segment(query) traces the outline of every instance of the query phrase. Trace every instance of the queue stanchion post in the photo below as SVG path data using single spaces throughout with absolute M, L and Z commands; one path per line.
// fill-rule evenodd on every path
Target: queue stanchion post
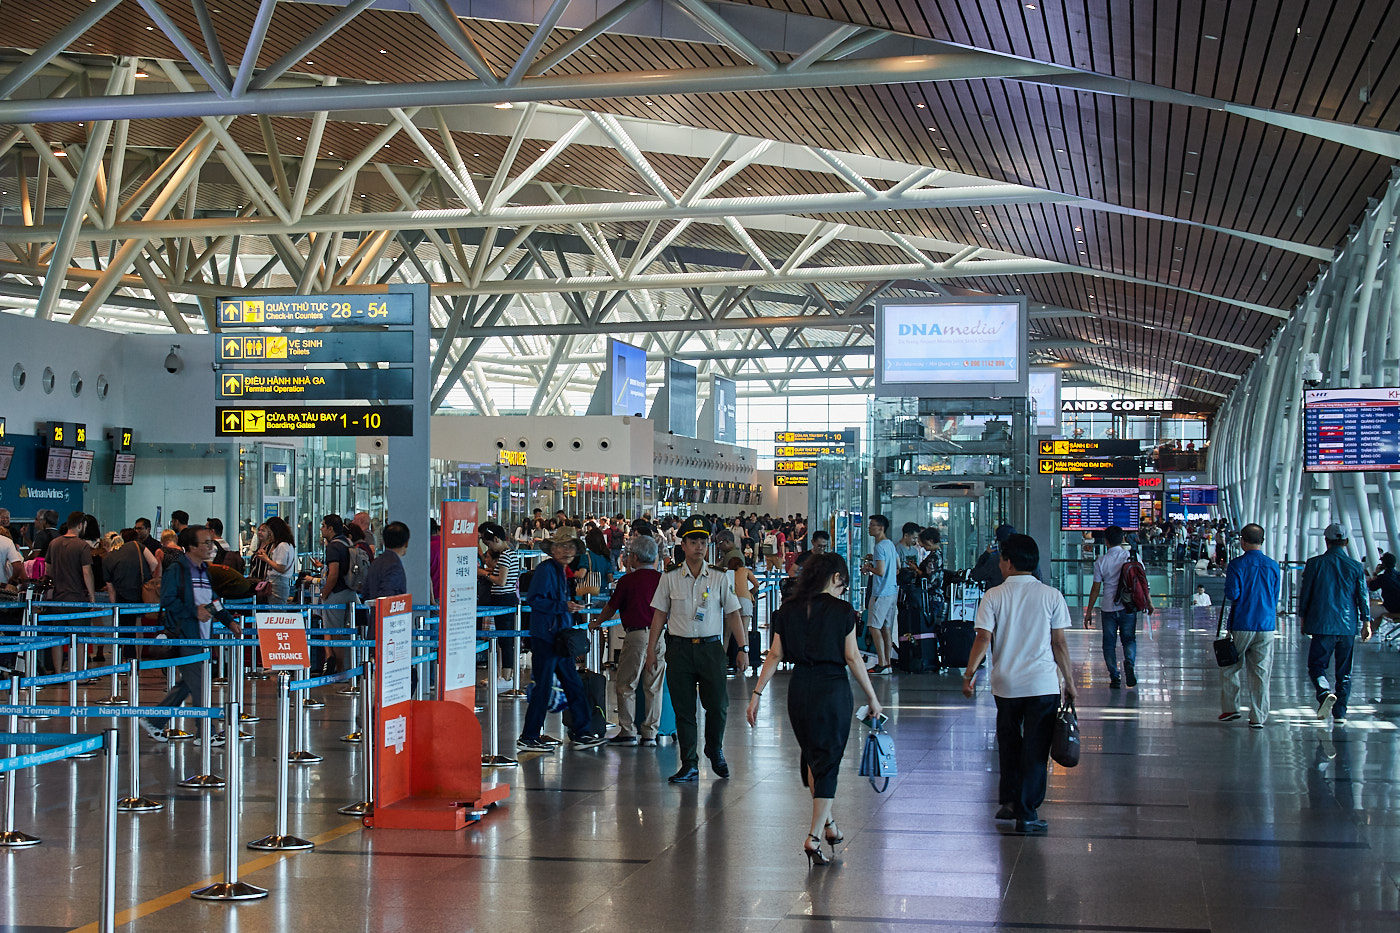
M 68 682 L 69 706 L 78 707 L 78 679 L 74 678 Z M 70 657 L 77 657 L 79 649 L 77 635 L 72 633 L 69 637 Z M 78 716 L 69 716 L 69 732 L 74 734 L 78 732 L 79 723 Z M 98 752 L 86 752 L 72 756 L 76 758 L 90 758 L 95 756 Z
M 243 657 L 243 646 L 232 642 L 228 647 L 229 654 L 226 668 L 230 679 L 229 692 L 242 711 L 244 702 Z M 225 732 L 226 736 L 231 732 L 241 740 L 245 741 L 253 739 L 253 734 L 241 730 L 241 723 L 251 721 L 240 711 L 239 719 L 232 723 L 225 723 Z
M 116 909 L 115 904 L 117 845 L 117 806 L 119 771 L 118 730 L 109 728 L 103 732 L 104 772 L 103 816 L 103 846 L 101 896 L 99 927 L 100 933 L 114 933 L 116 925 Z M 139 757 L 137 748 L 133 745 L 128 752 L 133 759 Z
M 127 699 L 121 695 L 120 675 L 114 671 L 110 676 L 110 696 L 97 701 L 97 705 L 116 706 L 127 705 Z M 120 634 L 120 609 L 114 607 L 112 611 L 112 636 L 115 640 Z M 114 654 L 120 650 L 119 646 L 113 645 Z M 76 658 L 72 662 L 76 666 Z
M 482 756 L 482 767 L 510 767 L 518 765 L 518 760 L 500 754 L 499 741 L 499 703 L 490 702 L 486 704 L 487 727 L 487 754 Z M 488 637 L 487 655 L 488 659 L 488 681 L 493 691 L 499 675 L 499 662 L 496 647 Z
M 359 701 L 361 719 L 360 740 L 363 796 L 360 801 L 338 808 L 337 812 L 345 815 L 365 817 L 373 813 L 374 787 L 374 760 L 372 742 L 373 733 L 374 683 L 373 669 L 374 661 L 371 653 L 364 661 L 364 679 Z
M 195 899 L 214 901 L 242 901 L 268 897 L 268 890 L 239 880 L 239 816 L 241 804 L 241 743 L 233 741 L 227 744 L 228 786 L 226 793 L 226 860 L 224 881 L 191 891 L 190 896 Z M 231 698 L 225 707 L 226 730 L 237 728 L 239 705 Z
M 212 773 L 212 752 L 213 736 L 212 719 L 205 715 L 200 724 L 201 756 L 200 773 L 178 782 L 179 786 L 203 789 L 215 789 L 225 787 L 227 782 L 221 777 Z M 212 704 L 211 663 L 212 652 L 206 652 L 206 657 L 200 662 L 203 668 L 201 703 L 208 710 Z
M 122 812 L 151 812 L 163 809 L 163 804 L 145 797 L 141 793 L 139 742 L 140 738 L 140 717 L 130 715 L 128 719 L 129 775 L 129 795 L 118 800 L 115 808 Z M 128 689 L 134 705 L 139 705 L 139 660 L 131 659 L 128 677 Z
M 528 693 L 520 688 L 520 673 L 524 658 L 522 637 L 516 634 L 511 636 L 515 643 L 515 663 L 512 669 L 512 688 L 501 695 L 501 696 L 517 700 L 527 699 Z M 518 633 L 523 630 L 523 608 L 521 604 L 517 603 L 514 616 L 514 631 Z
M 351 640 L 358 641 L 359 626 L 356 611 L 358 604 L 353 602 L 346 607 L 346 624 L 341 627 L 355 630 L 355 634 L 350 635 Z M 360 690 L 358 677 L 353 677 L 347 680 L 337 694 L 347 696 L 357 696 Z M 362 649 L 359 644 L 351 644 L 350 649 L 350 661 L 349 668 L 354 668 L 360 666 Z
M 317 755 L 308 749 L 309 739 L 309 708 L 303 703 L 297 703 L 294 707 L 296 716 L 295 723 L 295 742 L 296 750 L 291 752 L 287 757 L 289 762 L 300 765 L 308 765 L 317 763 L 323 760 L 322 756 Z
M 0 816 L 0 848 L 20 848 L 38 845 L 43 840 L 39 838 L 15 829 L 14 822 L 16 809 L 15 800 L 18 771 L 5 775 L 5 790 L 3 800 L 3 812 Z M 12 706 L 19 706 L 20 676 L 12 673 L 10 681 L 10 702 Z M 18 733 L 18 716 L 13 713 L 9 717 L 8 730 L 12 733 Z
M 252 677 L 252 672 L 248 668 L 248 646 L 240 645 L 236 648 L 237 662 L 237 678 L 235 695 L 241 709 L 240 718 L 241 723 L 258 723 L 262 718 L 255 713 L 248 711 L 247 696 L 247 680 Z M 242 738 L 252 739 L 251 734 L 243 733 Z
M 290 743 L 290 672 L 280 670 L 277 674 L 278 715 L 276 824 L 274 833 L 248 843 L 247 848 L 267 851 L 302 850 L 314 848 L 313 842 L 288 834 L 289 782 L 288 778 Z
M 317 709 L 324 708 L 325 704 L 323 700 L 313 695 L 309 690 L 304 690 L 302 694 L 300 702 L 301 707 L 308 709 Z M 312 617 L 310 610 L 305 610 L 306 618 L 306 629 L 308 633 L 308 638 L 313 630 L 311 626 Z
M 182 727 L 182 717 L 171 717 L 166 728 L 162 733 L 167 742 L 190 741 L 196 736 Z M 176 667 L 167 667 L 167 693 L 174 689 L 176 681 Z
M 361 691 L 357 690 L 348 693 L 352 698 L 350 710 L 350 731 L 340 737 L 340 741 L 349 744 L 356 744 L 361 741 L 365 723 L 360 718 L 360 705 L 356 700 Z M 361 667 L 360 648 L 359 644 L 352 647 L 352 659 L 356 662 L 354 666 Z M 364 674 L 359 674 L 356 678 L 352 678 L 350 682 L 363 678 Z

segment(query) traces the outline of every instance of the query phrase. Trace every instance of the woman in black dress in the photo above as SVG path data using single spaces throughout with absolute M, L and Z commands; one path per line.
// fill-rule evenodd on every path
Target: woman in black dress
M 857 614 L 845 597 L 850 578 L 846 561 L 834 552 L 811 556 L 771 623 L 771 644 L 747 709 L 747 721 L 755 727 L 762 692 L 782 660 L 795 664 L 788 690 L 788 714 L 801 750 L 800 769 L 803 784 L 811 790 L 813 807 L 810 828 L 802 846 L 810 864 L 827 865 L 831 860 L 821 849 L 822 838 L 833 847 L 844 839 L 831 814 L 838 773 L 849 735 L 853 703 L 851 687 L 845 671 L 850 670 L 868 699 L 871 715 L 878 717 L 883 711 L 869 680 L 856 641 Z

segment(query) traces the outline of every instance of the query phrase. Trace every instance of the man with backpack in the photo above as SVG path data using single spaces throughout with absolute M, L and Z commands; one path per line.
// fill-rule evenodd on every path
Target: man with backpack
M 359 591 L 363 586 L 368 573 L 370 561 L 364 551 L 352 545 L 344 522 L 338 514 L 332 513 L 324 516 L 320 529 L 322 539 L 325 543 L 325 556 L 321 589 L 321 623 L 324 628 L 336 629 L 348 627 L 353 618 L 349 608 L 357 602 Z M 327 646 L 321 674 L 333 674 L 341 669 L 338 650 Z
M 1101 616 L 1103 654 L 1110 678 L 1110 689 L 1119 689 L 1125 680 L 1128 687 L 1135 687 L 1137 682 L 1135 670 L 1137 611 L 1152 611 L 1147 589 L 1145 571 L 1124 544 L 1124 529 L 1114 524 L 1103 532 L 1108 550 L 1094 562 L 1093 582 L 1084 611 L 1085 628 L 1092 627 L 1092 612 L 1101 594 L 1104 600 Z M 1117 645 L 1120 640 L 1123 647 L 1123 671 L 1121 680 L 1117 661 Z

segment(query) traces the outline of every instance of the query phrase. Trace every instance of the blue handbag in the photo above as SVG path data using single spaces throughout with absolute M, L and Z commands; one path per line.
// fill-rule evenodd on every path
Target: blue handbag
M 862 754 L 859 775 L 869 779 L 872 787 L 877 793 L 882 793 L 888 788 L 891 778 L 897 775 L 896 757 L 892 736 L 884 730 L 885 719 L 881 718 L 870 725 L 870 731 L 867 735 Z

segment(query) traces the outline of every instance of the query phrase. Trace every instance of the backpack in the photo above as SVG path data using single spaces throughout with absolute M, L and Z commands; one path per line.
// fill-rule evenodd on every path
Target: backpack
M 1135 559 L 1129 559 L 1121 568 L 1114 600 L 1123 607 L 1123 611 L 1133 613 L 1152 609 L 1147 578 L 1143 565 Z
M 347 588 L 356 593 L 360 593 L 367 578 L 370 565 L 370 559 L 365 550 L 353 545 L 347 545 L 348 556 L 344 581 Z
M 765 555 L 777 555 L 778 538 L 776 532 L 767 532 L 763 539 L 763 547 Z

